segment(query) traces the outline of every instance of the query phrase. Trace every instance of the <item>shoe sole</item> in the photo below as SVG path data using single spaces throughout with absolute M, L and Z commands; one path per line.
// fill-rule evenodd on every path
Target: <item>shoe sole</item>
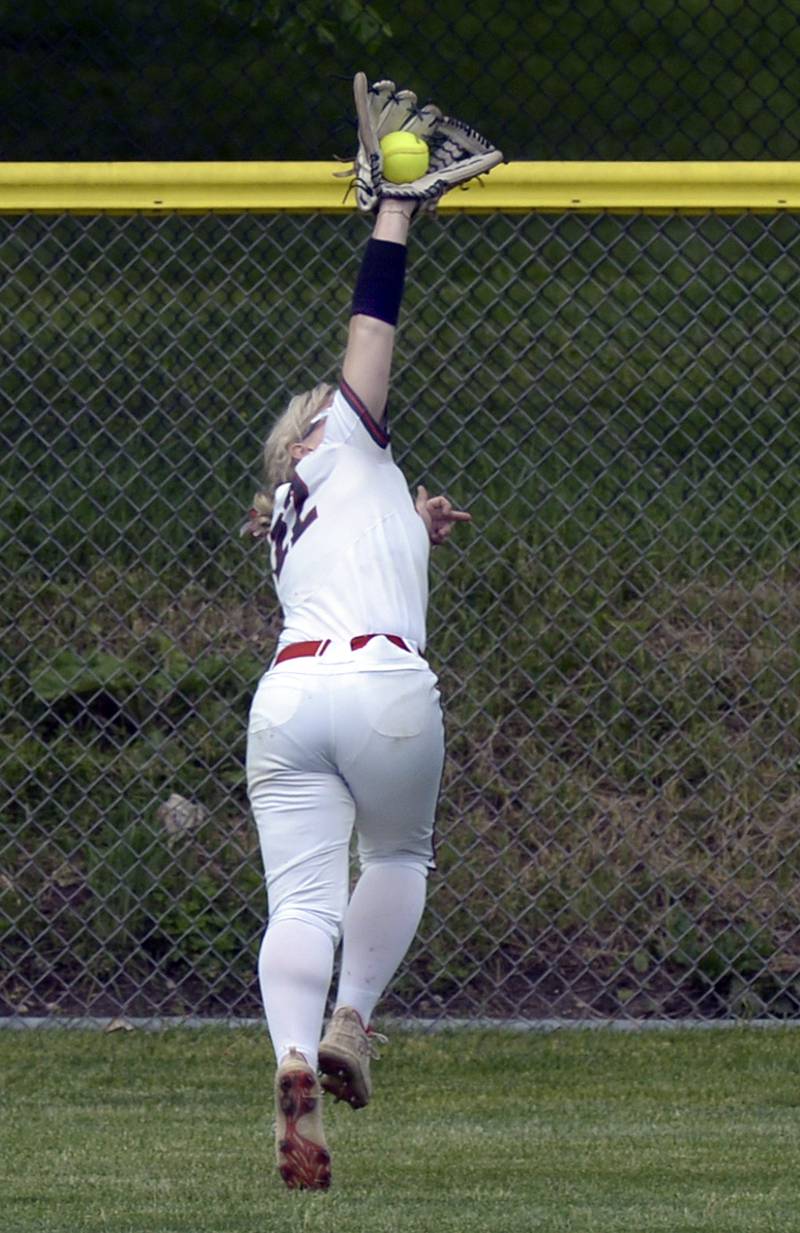
M 278 1082 L 277 1103 L 285 1122 L 283 1133 L 277 1144 L 279 1174 L 289 1190 L 306 1189 L 327 1190 L 331 1183 L 331 1156 L 325 1145 L 302 1134 L 297 1127 L 300 1119 L 317 1110 L 319 1098 L 314 1091 L 317 1082 L 311 1073 L 300 1070 L 296 1070 L 283 1076 Z
M 337 1101 L 343 1101 L 350 1104 L 353 1109 L 364 1108 L 368 1102 L 369 1098 L 354 1067 L 345 1057 L 334 1052 L 320 1049 L 319 1064 L 322 1074 L 320 1086 Z

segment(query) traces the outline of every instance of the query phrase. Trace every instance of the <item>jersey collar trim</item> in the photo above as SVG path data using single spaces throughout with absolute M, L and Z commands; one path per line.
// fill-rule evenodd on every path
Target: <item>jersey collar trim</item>
M 363 402 L 347 383 L 343 379 L 340 383 L 341 393 L 351 408 L 358 417 L 374 442 L 383 449 L 387 448 L 390 443 L 390 433 L 374 419 Z

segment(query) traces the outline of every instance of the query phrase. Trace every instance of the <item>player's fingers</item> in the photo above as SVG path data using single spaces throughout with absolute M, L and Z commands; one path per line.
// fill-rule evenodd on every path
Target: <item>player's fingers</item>
M 448 523 L 471 521 L 471 515 L 463 511 L 458 511 L 449 506 L 445 509 L 436 511 L 437 520 Z
M 431 521 L 430 500 L 426 489 L 421 485 L 417 487 L 415 502 L 415 507 L 416 511 L 426 524 L 429 525 Z
M 454 520 L 463 521 L 471 520 L 471 515 L 463 511 L 458 511 L 453 508 L 452 504 L 448 498 L 442 495 L 437 497 L 431 498 L 428 503 L 431 511 L 440 517 Z
M 436 504 L 432 506 L 432 512 L 437 519 L 442 520 L 448 520 L 452 515 L 453 507 L 449 500 L 444 497 L 435 499 Z

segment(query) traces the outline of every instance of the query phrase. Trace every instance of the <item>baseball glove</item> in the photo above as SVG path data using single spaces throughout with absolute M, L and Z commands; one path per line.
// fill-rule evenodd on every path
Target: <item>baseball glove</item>
M 368 86 L 364 73 L 358 72 L 354 79 L 354 94 L 358 125 L 358 147 L 352 169 L 336 174 L 353 177 L 358 208 L 363 213 L 374 213 L 383 199 L 415 200 L 418 210 L 434 210 L 441 196 L 450 189 L 488 171 L 504 160 L 501 152 L 467 124 L 454 118 L 443 116 L 439 108 L 432 104 L 418 107 L 416 94 L 409 90 L 398 90 L 393 81 L 383 80 Z M 430 150 L 429 169 L 424 175 L 408 183 L 394 183 L 384 179 L 380 142 L 387 134 L 401 129 L 415 134 L 427 142 Z

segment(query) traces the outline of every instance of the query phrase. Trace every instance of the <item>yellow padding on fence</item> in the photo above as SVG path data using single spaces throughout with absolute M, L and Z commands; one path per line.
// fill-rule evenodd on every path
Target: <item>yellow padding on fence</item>
M 0 213 L 53 212 L 280 212 L 349 212 L 354 209 L 353 192 L 347 194 L 347 181 L 333 176 L 343 165 L 335 162 L 251 162 L 220 162 L 0 163 Z M 723 211 L 800 209 L 800 162 L 522 162 L 497 167 L 491 174 L 447 194 L 440 205 L 441 212 L 534 211 Z

